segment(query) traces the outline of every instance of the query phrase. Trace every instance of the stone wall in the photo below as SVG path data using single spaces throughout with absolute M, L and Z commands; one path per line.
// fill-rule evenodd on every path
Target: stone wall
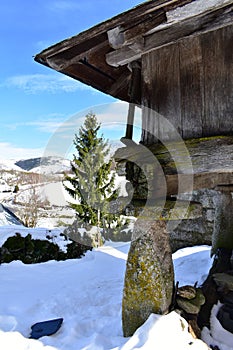
M 177 197 L 173 196 L 174 204 L 177 199 L 181 202 L 181 210 L 171 217 L 170 218 L 168 213 L 172 205 L 172 201 L 167 201 L 167 202 L 163 211 L 164 219 L 168 221 L 168 231 L 170 236 L 170 240 L 172 252 L 184 247 L 199 245 L 211 245 L 212 241 L 212 236 L 214 225 L 215 215 L 216 209 L 219 204 L 219 192 L 214 190 L 205 189 L 193 191 L 192 193 L 185 193 Z M 139 217 L 146 204 L 147 190 L 147 185 L 142 173 L 140 170 L 136 171 L 136 165 L 132 164 L 126 166 L 126 163 L 122 162 L 118 164 L 117 170 L 120 175 L 126 175 L 128 179 L 133 173 L 134 192 L 132 202 L 125 207 L 125 214 Z M 182 220 L 179 219 L 183 216 L 182 205 L 183 201 L 188 201 L 189 203 L 187 214 Z M 129 174 L 125 174 L 127 170 Z

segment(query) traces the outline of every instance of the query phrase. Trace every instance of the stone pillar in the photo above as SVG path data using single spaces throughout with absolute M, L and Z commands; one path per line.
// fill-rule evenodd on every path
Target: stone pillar
M 153 220 L 145 218 L 141 218 L 136 222 L 134 230 L 134 239 L 131 244 L 130 250 L 128 256 L 125 278 L 125 282 L 123 294 L 122 316 L 123 328 L 123 332 L 125 337 L 131 336 L 147 319 L 151 313 L 163 314 L 168 311 L 172 301 L 174 282 L 174 277 L 172 257 L 169 241 L 169 236 L 166 229 L 166 225 L 165 221 Z
M 223 275 L 232 269 L 231 260 L 233 245 L 233 202 L 232 198 L 233 186 L 217 186 L 215 190 L 220 191 L 215 204 L 216 205 L 215 218 L 212 240 L 212 255 L 215 254 L 215 258 L 207 278 L 201 287 L 206 300 L 198 316 L 198 323 L 200 328 L 206 327 L 210 328 L 210 317 L 212 308 L 214 304 L 217 304 L 218 300 L 224 301 L 220 297 L 220 291 L 215 282 L 214 277 L 216 274 L 221 275 L 223 272 Z M 227 289 L 223 290 L 223 287 L 222 290 L 227 296 Z
M 216 253 L 217 249 L 224 248 L 229 250 L 233 250 L 233 201 L 232 196 L 233 186 L 218 186 L 216 189 L 220 191 L 218 199 L 216 205 L 215 220 L 212 238 L 212 254 Z

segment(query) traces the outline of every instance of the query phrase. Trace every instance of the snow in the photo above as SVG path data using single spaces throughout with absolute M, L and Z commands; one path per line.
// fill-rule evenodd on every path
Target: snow
M 15 164 L 15 160 L 7 160 L 1 159 L 0 162 L 0 170 L 12 171 L 13 170 L 18 171 L 22 171 L 22 169 L 18 166 Z
M 181 316 L 174 312 L 164 316 L 152 314 L 144 324 L 129 338 L 124 338 L 122 334 L 121 315 L 121 307 L 124 278 L 129 243 L 112 243 L 110 244 L 87 252 L 83 258 L 63 261 L 51 261 L 39 264 L 26 265 L 19 261 L 0 265 L 0 272 L 1 287 L 0 292 L 0 348 L 6 350 L 53 350 L 127 350 L 138 349 L 149 350 L 156 349 L 161 350 L 168 349 L 207 349 L 206 344 L 200 340 L 194 340 L 188 332 L 187 323 Z M 176 280 L 179 280 L 180 285 L 198 282 L 199 286 L 203 282 L 212 263 L 210 256 L 210 247 L 205 246 L 180 249 L 173 256 Z M 221 344 L 221 350 L 232 350 L 233 335 L 223 329 L 216 318 L 216 307 L 212 310 L 211 322 L 213 329 L 209 330 L 203 329 L 203 339 L 209 344 L 216 345 Z M 42 337 L 38 340 L 29 339 L 31 327 L 34 323 L 61 317 L 65 320 L 56 335 Z M 3 227 L 0 232 L 8 230 Z
M 123 350 L 144 349 L 180 349 L 184 350 L 189 349 L 203 349 L 207 350 L 208 348 L 206 344 L 199 340 L 194 340 L 190 333 L 188 331 L 188 323 L 174 311 L 169 314 L 164 316 L 152 314 L 148 319 L 143 326 L 139 328 L 131 338 L 124 346 L 119 349 Z M 169 336 L 166 336 L 166 330 L 169 331 Z
M 221 326 L 219 321 L 216 316 L 219 310 L 219 309 L 222 305 L 219 301 L 218 304 L 213 307 L 211 314 L 210 322 L 211 324 L 211 331 L 206 327 L 203 329 L 202 334 L 203 339 L 207 342 L 213 342 L 212 337 L 214 340 L 214 344 L 220 348 L 222 350 L 227 350 L 232 349 L 233 345 L 233 335 L 222 327 Z

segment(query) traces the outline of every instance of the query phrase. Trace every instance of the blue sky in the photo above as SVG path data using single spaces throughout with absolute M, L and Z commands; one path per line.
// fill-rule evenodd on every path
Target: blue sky
M 107 104 L 112 104 L 116 100 L 107 95 L 101 93 L 63 75 L 39 64 L 34 61 L 33 56 L 51 45 L 76 34 L 139 4 L 140 0 L 54 0 L 2 0 L 0 16 L 1 50 L 0 83 L 1 102 L 0 107 L 0 122 L 1 126 L 0 143 L 0 159 L 23 159 L 42 155 L 48 144 L 61 125 L 70 121 L 74 122 L 74 115 L 81 118 L 88 111 L 96 111 L 92 106 Z M 116 132 L 117 137 L 124 136 Z M 109 110 L 109 105 L 104 109 Z M 111 129 L 110 124 L 107 128 Z M 74 129 L 74 133 L 78 131 Z

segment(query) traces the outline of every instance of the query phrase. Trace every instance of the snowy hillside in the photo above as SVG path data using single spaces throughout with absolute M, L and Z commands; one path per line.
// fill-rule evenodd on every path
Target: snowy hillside
M 65 190 L 62 184 L 63 177 L 63 173 L 70 170 L 70 161 L 57 157 L 37 157 L 16 162 L 17 166 L 11 161 L 3 161 L 0 171 L 0 203 L 4 204 L 12 210 L 20 219 L 24 221 L 25 213 L 29 211 L 35 205 L 38 209 L 38 214 L 37 227 L 42 227 L 53 228 L 61 226 L 71 225 L 75 218 L 75 212 L 69 207 L 68 202 L 74 201 Z M 119 196 L 127 196 L 125 188 L 126 181 L 124 176 L 120 176 L 116 175 L 115 185 L 120 188 Z M 11 223 L 5 218 L 0 219 L 0 226 L 9 224 Z M 113 146 L 114 150 L 120 144 L 117 141 Z M 14 190 L 17 184 L 17 191 Z M 31 206 L 29 203 L 33 203 Z
M 122 334 L 121 317 L 121 307 L 125 268 L 129 244 L 111 246 L 107 246 L 90 251 L 81 259 L 75 259 L 62 262 L 51 261 L 46 263 L 30 265 L 25 265 L 18 261 L 2 265 L 0 269 L 1 288 L 0 293 L 0 339 L 1 349 L 8 350 L 107 350 L 150 350 L 154 349 L 159 350 L 169 349 L 176 350 L 207 350 L 208 348 L 202 340 L 193 339 L 188 331 L 187 322 L 174 312 L 165 316 L 151 315 L 147 321 L 129 338 L 124 338 Z M 196 283 L 201 284 L 204 280 L 212 263 L 210 259 L 210 247 L 204 246 L 182 249 L 173 255 L 176 279 L 183 285 Z M 220 325 L 215 315 L 219 306 L 213 309 L 211 321 L 212 327 L 211 332 L 206 328 L 203 332 L 203 339 L 213 346 L 217 346 L 222 350 L 232 350 L 233 335 L 224 330 Z M 37 322 L 63 317 L 63 323 L 59 331 L 51 336 L 45 336 L 37 340 L 28 339 L 31 331 L 30 326 Z
M 31 211 L 34 206 L 38 209 L 38 215 L 37 226 L 51 228 L 72 223 L 74 219 L 74 212 L 68 206 L 68 199 L 61 182 L 64 170 L 66 171 L 70 169 L 70 162 L 60 158 L 49 157 L 45 158 L 35 158 L 17 162 L 20 167 L 14 164 L 14 161 L 0 161 L 1 166 L 0 171 L 0 204 L 2 203 L 15 213 L 21 220 L 25 221 L 25 215 Z M 0 220 L 0 226 L 13 224 L 2 212 Z
M 2 160 L 1 158 L 0 163 L 0 170 L 6 170 L 10 171 L 13 170 L 18 171 L 22 171 L 22 169 L 18 166 L 17 165 L 14 160 Z
M 56 174 L 61 174 L 65 171 L 69 171 L 70 169 L 70 162 L 69 160 L 58 157 L 39 157 L 35 158 L 17 161 L 16 164 L 19 167 L 24 170 L 36 173 L 51 175 Z

